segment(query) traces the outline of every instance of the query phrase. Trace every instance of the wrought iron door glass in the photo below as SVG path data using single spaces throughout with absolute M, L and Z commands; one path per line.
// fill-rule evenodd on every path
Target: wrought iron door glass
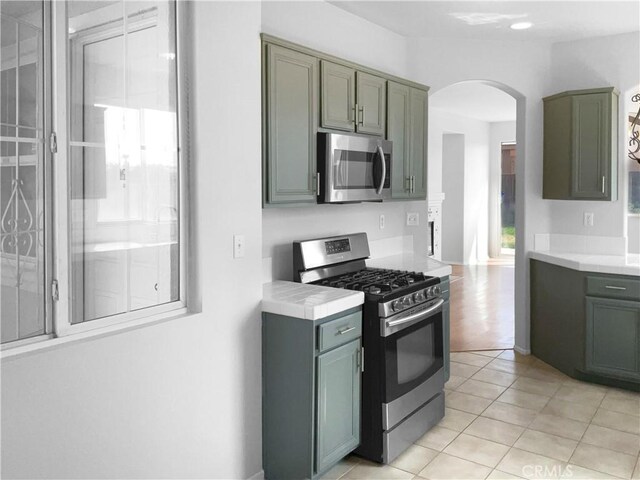
M 43 2 L 1 2 L 0 105 L 0 273 L 1 280 L 0 301 L 1 335 L 2 343 L 23 339 L 45 333 L 45 307 L 44 168 L 45 153 L 44 148 L 44 7 Z

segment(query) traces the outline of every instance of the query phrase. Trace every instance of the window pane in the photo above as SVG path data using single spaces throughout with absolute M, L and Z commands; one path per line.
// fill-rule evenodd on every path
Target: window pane
M 43 97 L 44 73 L 42 60 L 44 48 L 43 27 L 43 2 L 1 2 L 0 101 L 0 267 L 1 286 L 0 297 L 1 339 L 3 343 L 45 333 L 44 260 L 44 200 Z
M 73 299 L 73 324 L 179 300 L 179 190 L 176 99 L 175 14 L 173 2 L 69 2 L 68 12 L 70 71 L 71 140 L 70 144 L 71 186 L 71 244 Z

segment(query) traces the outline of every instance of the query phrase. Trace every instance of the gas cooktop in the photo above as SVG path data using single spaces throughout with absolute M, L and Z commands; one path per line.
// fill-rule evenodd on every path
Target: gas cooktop
M 421 273 L 394 270 L 371 268 L 365 268 L 360 270 L 327 278 L 314 282 L 312 284 L 362 291 L 371 295 L 383 297 L 393 293 L 405 293 L 409 289 L 413 290 L 413 287 L 423 288 L 434 283 L 434 279 Z

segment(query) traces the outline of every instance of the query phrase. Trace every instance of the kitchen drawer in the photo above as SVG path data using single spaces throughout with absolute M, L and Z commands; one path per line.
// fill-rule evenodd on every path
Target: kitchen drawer
M 346 343 L 361 336 L 361 325 L 362 313 L 359 311 L 318 326 L 318 348 L 320 352 L 325 351 Z
M 640 280 L 624 278 L 587 276 L 587 295 L 594 296 L 600 296 L 612 298 L 624 298 L 634 300 L 640 299 Z

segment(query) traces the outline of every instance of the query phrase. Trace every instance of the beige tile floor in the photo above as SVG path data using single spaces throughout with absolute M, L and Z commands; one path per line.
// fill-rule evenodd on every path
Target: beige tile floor
M 509 349 L 479 352 L 452 353 L 451 378 L 446 385 L 446 411 L 444 419 L 390 465 L 383 466 L 350 456 L 334 467 L 324 478 L 331 479 L 492 479 L 523 478 L 602 479 L 607 478 L 640 479 L 640 394 L 573 380 L 533 356 L 522 356 Z

